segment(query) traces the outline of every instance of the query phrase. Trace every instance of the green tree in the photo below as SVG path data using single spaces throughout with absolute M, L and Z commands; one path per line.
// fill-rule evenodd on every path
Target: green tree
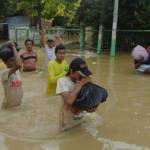
M 76 13 L 77 8 L 80 6 L 80 0 L 42 0 L 1 0 L 0 11 L 0 16 L 6 16 L 18 14 L 24 14 L 28 15 L 32 17 L 38 17 L 38 23 L 41 20 L 39 18 L 41 17 L 45 18 L 50 19 L 54 18 L 58 16 L 63 18 L 64 17 L 67 22 L 66 24 L 70 24 L 72 21 Z
M 119 18 L 119 24 L 118 24 L 120 29 L 149 29 L 150 27 L 150 1 L 148 0 L 126 0 L 122 1 L 120 0 Z
M 118 29 L 149 29 L 150 27 L 150 4 L 149 0 L 120 0 L 119 3 L 119 12 L 118 25 Z M 82 0 L 80 7 L 78 11 L 78 18 L 81 22 L 81 20 L 86 24 L 84 25 L 88 25 L 92 26 L 97 29 L 101 21 L 101 15 L 102 9 L 103 7 L 103 19 L 104 27 L 107 29 L 111 29 L 112 27 L 113 12 L 114 0 L 106 0 L 104 1 L 104 5 L 102 8 L 102 1 L 103 0 L 90 0 L 92 1 L 86 0 Z
M 12 2 L 14 1 L 12 0 L 1 0 L 0 9 L 0 16 L 6 16 L 14 14 L 17 12 L 16 8 L 16 4 Z
M 58 0 L 45 0 L 45 5 L 43 11 L 43 16 L 49 19 L 53 18 L 57 18 L 57 20 L 60 19 L 60 21 L 63 19 L 67 21 L 66 25 L 67 24 L 71 24 L 71 23 L 73 20 L 76 14 L 76 12 L 79 6 L 80 6 L 80 1 L 82 0 L 60 0 L 62 1 Z

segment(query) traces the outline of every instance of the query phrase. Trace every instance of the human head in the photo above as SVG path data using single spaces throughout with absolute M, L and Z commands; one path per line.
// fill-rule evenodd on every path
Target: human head
M 15 61 L 12 50 L 12 46 L 11 45 L 7 43 L 8 44 L 4 44 L 0 49 L 0 57 L 4 63 L 7 67 L 8 68 L 10 68 L 14 66 L 15 62 Z M 16 47 L 16 44 L 15 45 Z
M 146 49 L 149 54 L 150 54 L 150 44 L 146 46 Z
M 27 49 L 27 51 L 32 51 L 32 48 L 34 44 L 33 40 L 29 39 L 25 40 L 25 45 Z
M 12 68 L 15 64 L 15 60 L 14 56 L 11 57 L 7 59 L 3 60 L 2 60 L 7 67 L 8 68 Z
M 58 62 L 62 62 L 63 61 L 65 57 L 66 49 L 64 45 L 60 44 L 56 46 L 55 51 L 56 59 Z
M 70 73 L 75 80 L 80 80 L 81 78 L 90 76 L 92 73 L 88 68 L 88 67 L 85 61 L 81 58 L 75 58 L 75 60 L 74 58 L 70 64 L 69 69 L 67 76 L 68 75 L 70 75 Z
M 48 39 L 47 42 L 48 47 L 51 48 L 55 47 L 55 41 L 52 39 Z

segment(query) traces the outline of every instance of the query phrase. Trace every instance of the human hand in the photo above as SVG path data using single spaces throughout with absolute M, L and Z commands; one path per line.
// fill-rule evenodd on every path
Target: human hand
M 91 81 L 90 80 L 90 79 L 86 77 L 85 77 L 80 80 L 76 82 L 77 87 L 80 87 L 80 90 L 82 86 Z
M 75 86 L 77 89 L 81 89 L 84 84 L 82 82 L 78 81 L 77 81 L 75 85 Z
M 13 48 L 15 48 L 16 47 L 14 42 L 10 41 L 9 41 L 5 43 L 7 44 L 6 45 L 13 50 Z
M 91 81 L 91 78 L 89 77 L 84 77 L 78 82 L 81 82 L 83 85 Z
M 44 35 L 44 41 L 47 42 L 48 38 L 48 36 L 46 35 Z
M 71 109 L 70 109 L 73 114 L 78 115 L 81 111 L 82 113 L 82 110 L 76 107 L 72 106 Z
M 97 108 L 98 107 L 92 107 L 94 108 L 90 108 L 85 111 L 92 113 L 90 112 L 95 112 Z
M 60 39 L 60 36 L 58 32 L 52 35 L 55 37 L 53 38 Z
M 88 78 L 85 78 L 81 79 L 81 80 L 76 82 L 76 88 L 80 90 L 82 87 L 84 85 L 90 81 Z

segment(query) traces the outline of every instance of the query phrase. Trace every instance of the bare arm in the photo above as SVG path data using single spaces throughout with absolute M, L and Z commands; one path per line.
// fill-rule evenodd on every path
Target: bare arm
M 45 33 L 44 35 L 43 42 L 45 47 L 47 45 L 47 41 L 48 39 Z
M 20 58 L 18 54 L 15 46 L 14 43 L 10 43 L 12 47 L 12 50 L 14 57 L 15 64 L 14 65 L 11 69 L 10 67 L 9 75 L 13 74 L 14 73 L 19 69 L 21 68 L 21 62 Z
M 61 93 L 62 97 L 64 98 L 64 102 L 71 106 L 77 97 L 77 96 L 80 91 L 83 84 L 79 83 L 76 83 L 75 88 L 72 90 L 74 91 L 66 92 Z
M 55 39 L 56 45 L 60 44 L 64 44 L 64 42 L 60 36 L 59 34 L 55 34 L 53 35 Z
M 69 104 L 67 105 L 72 105 L 77 97 L 79 92 L 80 92 L 81 89 L 83 85 L 89 82 L 90 80 L 91 82 L 91 78 L 90 77 L 86 77 L 84 78 L 80 81 L 76 83 L 74 88 L 73 91 L 67 92 L 63 92 L 61 95 L 63 96 L 65 103 Z

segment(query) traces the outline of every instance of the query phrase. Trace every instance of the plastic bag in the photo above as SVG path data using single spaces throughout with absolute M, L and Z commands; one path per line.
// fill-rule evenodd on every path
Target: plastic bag
M 91 108 L 95 108 L 101 103 L 105 102 L 108 96 L 108 94 L 106 90 L 106 89 L 103 88 L 97 85 L 90 82 L 90 83 L 85 84 L 81 89 L 73 105 L 82 110 L 87 110 Z
M 139 45 L 138 45 L 133 49 L 132 54 L 132 56 L 134 60 L 140 60 L 143 56 L 145 62 L 146 60 L 147 62 L 149 55 L 147 51 L 145 48 Z

